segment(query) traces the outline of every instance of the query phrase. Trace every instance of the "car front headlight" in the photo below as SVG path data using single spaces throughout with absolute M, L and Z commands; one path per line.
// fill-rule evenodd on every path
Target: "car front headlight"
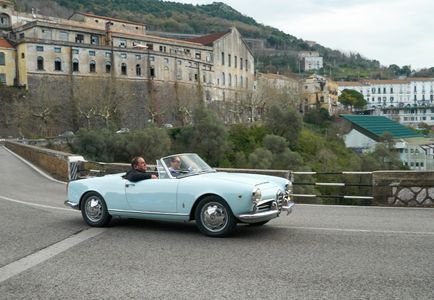
M 259 188 L 255 188 L 254 190 L 253 188 L 252 195 L 252 201 L 255 205 L 256 204 L 262 199 L 262 194 L 260 189 Z
M 293 190 L 292 184 L 293 183 L 289 182 L 285 185 L 285 191 L 287 194 L 291 194 Z

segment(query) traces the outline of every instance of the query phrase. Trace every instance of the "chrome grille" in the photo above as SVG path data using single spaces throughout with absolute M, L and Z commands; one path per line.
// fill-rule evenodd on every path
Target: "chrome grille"
M 284 203 L 284 199 L 285 195 L 282 191 L 279 190 L 276 194 L 276 196 L 274 199 L 264 200 L 256 207 L 256 211 L 258 212 L 262 212 L 271 210 L 273 202 L 276 202 L 278 210 L 282 210 L 281 209 Z

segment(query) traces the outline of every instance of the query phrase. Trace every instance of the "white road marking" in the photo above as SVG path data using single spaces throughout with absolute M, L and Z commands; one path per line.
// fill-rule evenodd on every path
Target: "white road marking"
M 61 241 L 30 255 L 4 266 L 0 268 L 0 283 L 33 267 L 57 255 L 82 242 L 89 239 L 94 237 L 104 232 L 107 228 L 91 228 L 73 235 Z
M 10 198 L 4 196 L 0 196 L 0 199 L 3 200 L 16 203 L 22 204 L 30 206 L 38 207 L 43 208 L 57 210 L 61 210 L 75 212 L 73 211 L 77 212 L 79 210 L 75 210 L 71 208 L 66 208 L 51 206 L 40 204 L 23 201 Z
M 371 233 L 392 234 L 407 234 L 428 235 L 434 235 L 434 232 L 430 232 L 410 231 L 406 231 L 384 230 L 376 230 L 360 229 L 356 229 L 334 228 L 312 227 L 304 227 L 290 226 L 291 225 L 286 226 L 278 225 L 274 227 L 276 227 L 290 229 L 300 229 L 304 230 L 321 231 L 336 231 L 345 232 L 366 233 Z

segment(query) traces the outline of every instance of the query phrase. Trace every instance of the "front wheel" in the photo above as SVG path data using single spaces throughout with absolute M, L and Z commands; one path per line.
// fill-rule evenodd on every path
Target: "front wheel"
M 201 200 L 198 205 L 195 211 L 195 218 L 198 229 L 204 234 L 208 236 L 217 237 L 221 237 L 226 236 L 231 234 L 234 229 L 236 225 L 236 221 L 229 206 L 220 198 L 214 196 L 210 196 Z
M 99 194 L 95 193 L 90 193 L 85 196 L 81 205 L 81 210 L 83 218 L 86 223 L 91 226 L 98 227 L 106 226 L 111 220 L 111 216 L 108 212 L 106 204 L 103 198 Z

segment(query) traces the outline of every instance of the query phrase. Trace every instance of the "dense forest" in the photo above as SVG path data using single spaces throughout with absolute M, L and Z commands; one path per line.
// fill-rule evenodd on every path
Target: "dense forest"
M 324 67 L 319 73 L 330 76 L 335 80 L 356 80 L 361 78 L 384 79 L 395 78 L 399 76 L 420 76 L 429 77 L 434 76 L 434 68 L 426 69 L 416 73 L 407 66 L 390 65 L 386 67 L 381 65 L 379 61 L 365 58 L 355 51 L 351 53 L 344 53 L 317 44 L 310 46 L 306 41 L 281 31 L 277 29 L 257 22 L 252 18 L 241 13 L 221 2 L 216 2 L 206 5 L 196 5 L 165 1 L 152 0 L 16 0 L 18 10 L 29 11 L 33 8 L 37 8 L 39 13 L 67 18 L 75 11 L 87 12 L 99 15 L 139 22 L 146 24 L 148 29 L 154 31 L 163 31 L 176 33 L 205 34 L 227 30 L 231 26 L 236 26 L 245 38 L 265 39 L 267 48 L 275 50 L 265 53 L 255 50 L 256 69 L 261 72 L 268 72 L 284 74 L 300 72 L 297 57 L 298 51 L 307 50 L 318 51 L 324 59 Z

